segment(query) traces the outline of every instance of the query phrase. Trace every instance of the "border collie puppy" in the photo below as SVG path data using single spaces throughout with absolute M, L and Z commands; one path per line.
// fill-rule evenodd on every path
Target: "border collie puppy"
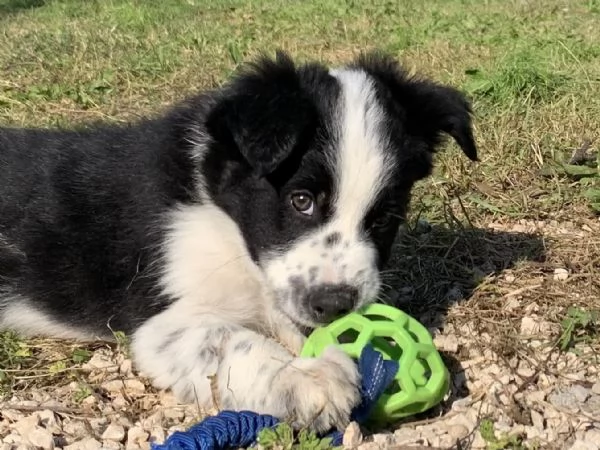
M 353 360 L 333 347 L 318 358 L 298 358 L 305 331 L 378 299 L 379 275 L 406 211 L 412 184 L 430 174 L 433 156 L 445 135 L 451 136 L 471 160 L 477 160 L 468 102 L 457 90 L 408 75 L 393 59 L 377 54 L 363 55 L 347 65 L 332 70 L 318 64 L 297 65 L 280 52 L 273 60 L 265 57 L 244 69 L 226 86 L 190 99 L 161 116 L 126 126 L 101 125 L 72 131 L 0 128 L 0 329 L 12 329 L 23 334 L 85 340 L 111 338 L 111 329 L 131 335 L 134 364 L 160 388 L 171 388 L 181 401 L 229 409 L 246 409 L 269 414 L 318 431 L 344 426 L 359 398 L 359 379 Z

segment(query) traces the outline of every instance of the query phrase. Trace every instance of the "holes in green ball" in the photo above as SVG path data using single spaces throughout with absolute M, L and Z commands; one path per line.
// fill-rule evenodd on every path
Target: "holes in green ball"
M 398 380 L 394 379 L 390 385 L 388 387 L 385 392 L 387 394 L 391 396 L 392 395 L 399 393 L 401 390 L 401 388 Z
M 380 315 L 374 314 L 366 314 L 363 316 L 369 320 L 369 321 L 374 322 L 390 322 L 393 320 L 388 317 Z
M 420 342 L 420 340 L 418 336 L 416 335 L 414 331 L 409 328 L 406 329 L 408 330 L 406 330 L 414 342 L 416 343 Z
M 419 343 L 431 343 L 432 341 L 431 336 L 428 330 L 423 326 L 419 323 L 413 320 L 409 320 L 407 323 L 406 330 L 411 337 L 414 342 Z
M 347 329 L 338 336 L 337 339 L 340 344 L 349 344 L 353 343 L 357 341 L 360 334 L 360 331 L 359 331 L 355 329 Z
M 374 349 L 380 352 L 385 356 L 393 360 L 399 361 L 402 355 L 402 349 L 396 343 L 393 339 L 389 338 L 381 337 L 374 337 L 371 342 Z
M 402 413 L 412 415 L 420 413 L 428 409 L 429 405 L 425 402 L 415 402 L 407 405 L 403 408 L 402 409 Z
M 410 369 L 410 375 L 412 379 L 417 387 L 424 387 L 428 382 L 432 375 L 432 371 L 427 361 L 420 358 L 415 360 Z

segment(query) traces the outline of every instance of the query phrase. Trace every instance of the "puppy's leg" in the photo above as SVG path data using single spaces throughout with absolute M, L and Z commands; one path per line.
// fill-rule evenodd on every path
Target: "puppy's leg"
M 249 409 L 270 414 L 290 421 L 299 427 L 307 426 L 322 432 L 334 427 L 344 427 L 348 422 L 352 408 L 359 402 L 359 376 L 354 362 L 340 350 L 332 347 L 319 358 L 302 358 L 294 357 L 275 342 L 248 330 L 234 333 L 225 348 L 224 357 L 219 366 L 217 377 L 224 408 Z
M 359 377 L 356 366 L 348 356 L 338 349 L 330 348 L 320 358 L 298 358 L 273 340 L 238 325 L 209 320 L 202 326 L 165 329 L 162 322 L 152 323 L 152 319 L 135 333 L 133 344 L 134 357 L 139 368 L 160 388 L 171 388 L 180 400 L 186 402 L 199 402 L 201 406 L 209 407 L 215 404 L 221 409 L 250 410 L 275 416 L 283 420 L 289 420 L 297 427 L 308 427 L 320 432 L 344 426 L 348 423 L 351 411 L 359 402 Z M 214 375 L 216 383 L 211 384 L 211 379 Z

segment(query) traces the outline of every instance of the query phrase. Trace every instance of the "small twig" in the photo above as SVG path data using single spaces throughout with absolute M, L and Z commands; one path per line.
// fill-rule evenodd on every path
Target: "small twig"
M 211 396 L 214 410 L 221 411 L 220 404 L 220 397 L 218 387 L 218 378 L 216 373 L 213 375 L 208 375 L 207 377 L 209 380 L 210 384 Z
M 19 381 L 31 379 L 37 379 L 42 378 L 53 377 L 63 373 L 73 372 L 76 373 L 78 372 L 79 368 L 65 368 L 67 369 L 58 370 L 54 372 L 41 373 L 34 375 L 30 375 L 14 376 L 13 378 Z M 30 372 L 26 369 L 22 369 L 21 372 Z M 36 370 L 36 372 L 41 372 L 40 370 Z
M 84 409 L 78 408 L 72 408 L 60 406 L 40 405 L 35 406 L 31 405 L 21 405 L 9 403 L 0 403 L 0 410 L 13 410 L 27 412 L 34 412 L 46 410 L 49 410 L 56 414 L 67 415 L 74 417 L 95 417 L 95 415 L 92 411 Z
M 457 198 L 460 207 L 468 223 L 470 228 L 475 228 L 472 221 L 471 220 L 467 210 L 463 203 L 461 197 L 460 199 L 460 195 L 456 195 L 456 200 Z
M 503 296 L 505 298 L 517 295 L 527 291 L 536 289 L 542 286 L 541 284 L 536 284 L 534 285 L 526 286 L 512 291 L 508 293 Z
M 460 238 L 456 236 L 452 243 L 448 246 L 447 250 L 443 257 L 444 260 L 449 258 L 450 253 L 458 242 L 459 242 Z

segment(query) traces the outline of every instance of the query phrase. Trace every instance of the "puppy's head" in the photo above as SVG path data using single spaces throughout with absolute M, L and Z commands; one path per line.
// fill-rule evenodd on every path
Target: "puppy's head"
M 207 131 L 211 138 L 210 150 L 204 155 L 203 176 L 213 198 L 239 225 L 250 251 L 276 295 L 278 307 L 297 323 L 308 326 L 326 323 L 375 299 L 380 287 L 379 270 L 387 259 L 400 223 L 405 215 L 412 185 L 432 171 L 432 158 L 444 135 L 450 135 L 472 161 L 478 158 L 472 133 L 469 104 L 457 90 L 424 80 L 409 77 L 393 59 L 378 55 L 362 56 L 350 65 L 333 70 L 317 65 L 295 66 L 287 56 L 279 53 L 275 60 L 264 59 L 241 74 L 222 90 L 206 122 Z

